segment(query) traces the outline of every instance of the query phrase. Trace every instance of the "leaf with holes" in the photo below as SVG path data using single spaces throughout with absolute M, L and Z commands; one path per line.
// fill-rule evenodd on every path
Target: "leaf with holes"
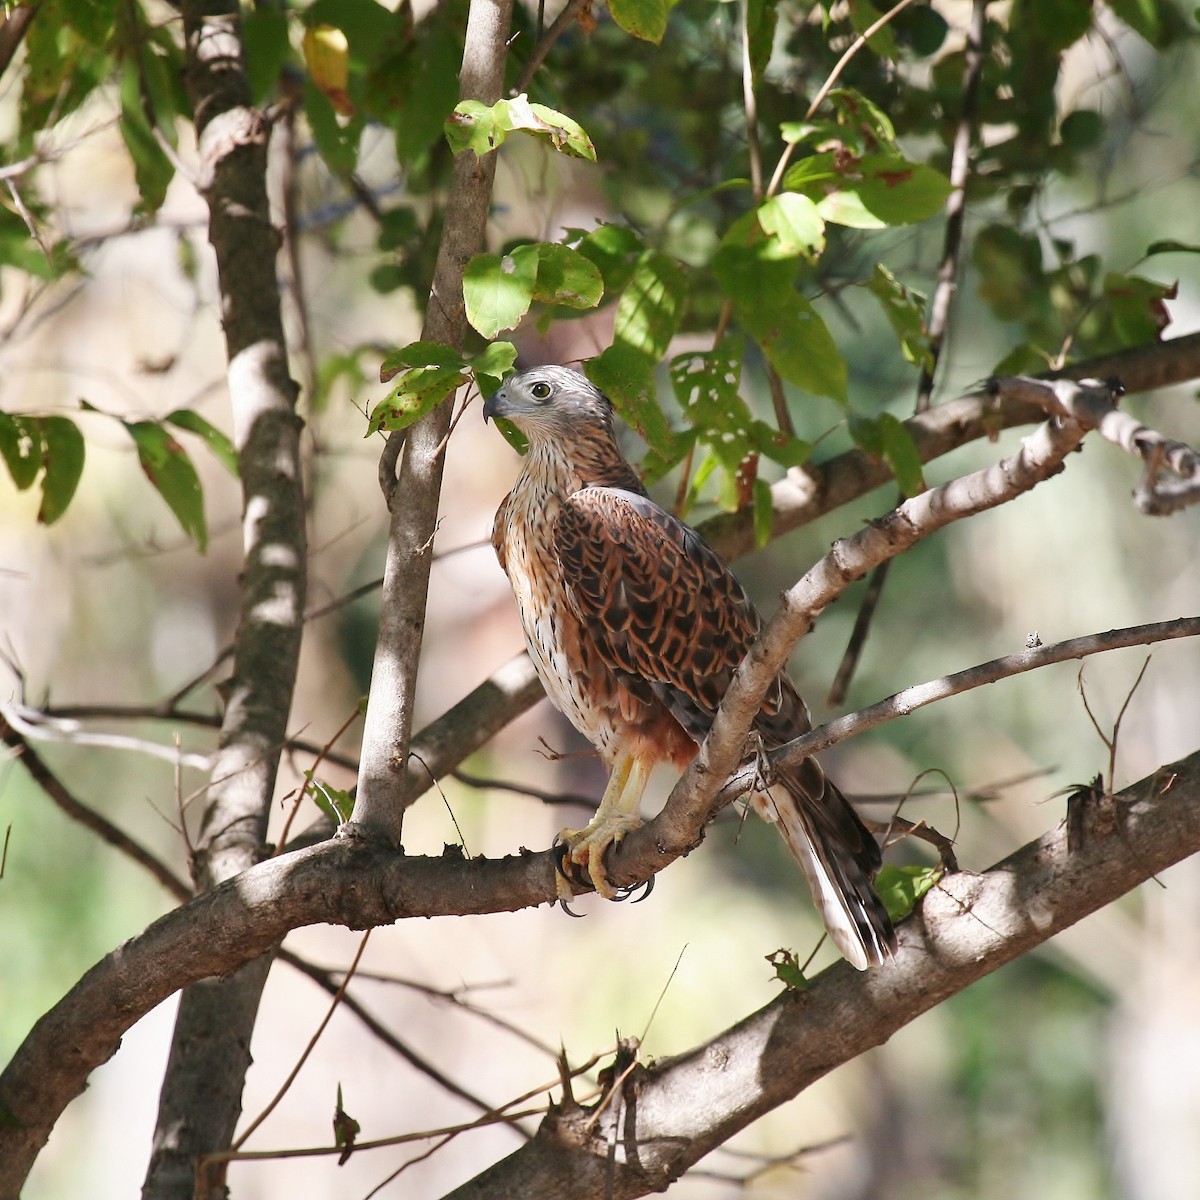
M 616 343 L 597 356 L 584 363 L 585 375 L 610 398 L 620 417 L 637 430 L 652 449 L 665 458 L 671 458 L 674 438 L 664 415 L 656 400 L 653 376 L 655 361 L 627 344 Z
M 471 149 L 480 157 L 498 148 L 512 132 L 526 132 L 547 143 L 560 152 L 595 162 L 595 149 L 589 137 L 580 125 L 571 118 L 544 105 L 531 103 L 523 93 L 511 99 L 502 99 L 490 105 L 474 100 L 464 100 L 457 105 L 445 124 L 445 137 L 455 155 Z
M 20 490 L 26 490 L 33 484 L 43 464 L 43 441 L 39 419 L 19 414 L 10 414 L 0 411 L 0 451 L 15 485 Z
M 387 356 L 380 368 L 381 382 L 396 381 L 388 395 L 373 408 L 368 423 L 367 437 L 382 430 L 393 431 L 406 428 L 446 399 L 459 387 L 467 382 L 466 365 L 461 355 L 453 347 L 437 342 L 417 342 Z

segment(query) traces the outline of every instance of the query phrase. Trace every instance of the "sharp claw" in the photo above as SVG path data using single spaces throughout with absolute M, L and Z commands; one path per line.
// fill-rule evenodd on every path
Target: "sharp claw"
M 628 900 L 639 891 L 643 893 L 631 902 L 637 904 L 648 898 L 655 886 L 655 877 L 651 876 L 639 883 L 619 888 L 613 898 L 614 902 L 621 902 Z
M 558 901 L 558 905 L 565 914 L 574 919 L 583 919 L 587 914 L 575 912 L 570 906 L 568 900 L 560 898 Z

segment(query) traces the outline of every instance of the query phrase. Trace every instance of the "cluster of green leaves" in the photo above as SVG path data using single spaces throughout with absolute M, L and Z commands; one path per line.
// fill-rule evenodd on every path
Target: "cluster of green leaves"
M 1047 249 L 1035 232 L 1026 233 L 1005 225 L 993 224 L 981 230 L 973 245 L 973 263 L 980 276 L 980 294 L 998 318 L 1021 327 L 1024 337 L 996 367 L 998 375 L 1040 371 L 1057 364 L 1066 351 L 1075 356 L 1097 355 L 1157 340 L 1170 323 L 1166 302 L 1175 296 L 1177 288 L 1134 273 L 1107 270 L 1099 254 L 1077 256 L 1072 241 L 1051 238 Z M 1198 253 L 1200 247 L 1172 241 L 1154 243 L 1147 249 L 1146 257 L 1167 253 Z
M 517 326 L 537 302 L 543 322 L 610 303 L 615 307 L 612 345 L 585 364 L 585 371 L 648 442 L 647 474 L 661 473 L 702 447 L 687 497 L 694 499 L 709 478 L 719 473 L 718 499 L 729 508 L 753 502 L 762 538 L 769 534 L 770 492 L 756 471 L 762 455 L 788 467 L 804 461 L 811 446 L 756 417 L 740 394 L 741 371 L 751 346 L 786 383 L 847 406 L 847 367 L 828 328 L 802 286 L 825 248 L 827 224 L 866 230 L 916 222 L 937 214 L 950 188 L 936 169 L 904 158 L 888 118 L 865 97 L 844 89 L 832 94 L 830 122 L 783 127 L 779 147 L 811 146 L 812 152 L 785 172 L 782 189 L 747 208 L 714 243 L 706 261 L 691 263 L 652 244 L 628 225 L 602 224 L 592 230 L 566 230 L 563 243 L 527 243 L 475 257 L 467 268 L 463 291 L 469 321 L 484 339 Z M 513 131 L 532 134 L 563 153 L 590 159 L 593 142 L 576 121 L 519 97 L 492 105 L 459 105 L 447 122 L 447 140 L 455 153 L 491 154 Z M 394 360 L 406 370 L 400 383 L 372 415 L 369 429 L 396 428 L 419 416 L 461 382 L 471 363 L 446 348 L 417 343 Z M 667 363 L 676 399 L 687 428 L 674 430 L 656 398 L 655 375 L 686 323 L 692 291 L 716 296 L 738 333 L 721 337 L 710 352 L 688 351 Z M 927 355 L 918 298 L 887 272 L 879 271 L 869 284 L 898 330 L 906 355 L 914 362 Z M 898 421 L 879 426 L 864 417 L 851 428 L 863 431 L 862 444 L 894 465 L 904 487 L 920 488 L 919 458 Z
M 877 5 L 748 0 L 744 10 L 715 0 L 613 0 L 606 15 L 580 17 L 528 88 L 491 105 L 460 101 L 457 90 L 468 0 L 455 0 L 421 15 L 374 0 L 317 0 L 302 11 L 258 5 L 245 13 L 242 30 L 251 100 L 264 105 L 298 97 L 312 143 L 331 175 L 355 194 L 363 133 L 370 125 L 390 132 L 402 183 L 377 218 L 375 288 L 408 290 L 425 304 L 443 217 L 436 198 L 455 155 L 506 153 L 515 137 L 577 160 L 609 196 L 612 215 L 592 228 L 565 230 L 558 241 L 516 241 L 470 262 L 463 290 L 468 317 L 480 340 L 465 350 L 419 343 L 388 357 L 384 374 L 394 386 L 370 414 L 369 431 L 399 429 L 468 381 L 488 391 L 516 359 L 509 343 L 482 345 L 529 319 L 544 325 L 612 306 L 614 338 L 584 369 L 647 441 L 647 476 L 687 463 L 686 502 L 708 495 L 726 507 L 754 505 L 761 537 L 768 533 L 769 495 L 758 473 L 763 459 L 787 467 L 803 463 L 811 443 L 763 411 L 764 369 L 776 375 L 793 413 L 806 414 L 815 396 L 834 401 L 859 447 L 887 462 L 908 494 L 923 487 L 918 456 L 899 419 L 851 402 L 852 374 L 829 322 L 843 296 L 869 297 L 895 340 L 896 358 L 914 372 L 935 365 L 924 314 L 929 276 L 888 261 L 899 230 L 937 218 L 947 198 L 950 143 L 963 106 L 964 49 L 936 8 L 916 4 L 899 13 L 846 62 L 813 117 L 803 110 L 850 45 L 881 16 Z M 1108 118 L 1081 99 L 1064 112 L 1059 85 L 1064 54 L 1094 32 L 1099 17 L 1091 0 L 1020 0 L 988 14 L 969 202 L 992 218 L 973 240 L 972 258 L 984 298 L 1001 320 L 1021 323 L 1025 340 L 999 365 L 1005 370 L 1040 366 L 1063 352 L 1091 353 L 1150 339 L 1162 332 L 1171 288 L 1127 271 L 1117 272 L 1036 228 L 1037 203 L 1049 179 L 1082 171 L 1108 134 Z M 9 157 L 36 156 L 39 137 L 105 87 L 116 100 L 145 218 L 159 210 L 174 172 L 170 149 L 189 114 L 179 28 L 138 3 L 46 0 L 27 34 L 17 133 Z M 45 519 L 53 519 L 73 494 L 73 424 L 66 418 L 13 417 L 5 452 L 15 479 L 42 478 Z M 129 423 L 144 468 L 189 533 L 202 542 L 202 507 L 173 439 Z M 45 216 L 32 189 L 24 213 L 0 212 L 0 262 L 48 280 L 78 268 L 68 243 L 31 242 L 26 221 Z M 1175 0 L 1111 0 L 1109 12 L 1159 50 L 1194 32 Z M 752 188 L 743 92 L 741 38 L 745 35 L 758 116 L 754 134 L 770 184 Z M 509 70 L 514 79 L 541 36 L 533 14 L 518 8 Z M 353 347 L 321 365 L 320 380 L 357 376 L 364 347 Z M 671 356 L 681 334 L 690 349 Z
M 161 420 L 118 421 L 134 443 L 142 471 L 173 513 L 185 534 L 203 551 L 208 541 L 201 483 L 190 457 L 171 432 L 171 428 L 197 435 L 235 476 L 238 470 L 237 454 L 229 438 L 198 413 L 179 408 Z M 85 439 L 76 422 L 63 415 L 41 416 L 0 412 L 0 453 L 18 490 L 27 490 L 40 479 L 41 500 L 37 520 L 50 525 L 63 516 L 75 494 L 86 461 Z M 84 401 L 83 410 L 97 414 L 101 411 Z

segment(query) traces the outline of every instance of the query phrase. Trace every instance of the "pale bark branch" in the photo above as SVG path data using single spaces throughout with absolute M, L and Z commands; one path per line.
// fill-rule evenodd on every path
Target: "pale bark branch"
M 239 8 L 234 0 L 185 0 L 182 6 L 187 85 L 198 137 L 198 184 L 209 208 L 209 237 L 216 258 L 228 362 L 227 376 L 243 494 L 243 560 L 239 619 L 225 709 L 194 860 L 197 886 L 205 890 L 246 870 L 262 857 L 270 808 L 298 666 L 305 598 L 306 539 L 296 387 L 289 374 L 276 269 L 278 238 L 272 226 L 266 184 L 269 123 L 250 103 L 243 65 Z M 143 1192 L 144 1200 L 186 1200 L 192 1196 L 196 1158 L 228 1146 L 239 1114 L 251 1034 L 271 959 L 269 954 L 230 977 L 199 981 L 182 996 L 160 1099 L 152 1154 Z
M 1200 456 L 1189 446 L 1151 429 L 1118 408 L 1113 400 L 1098 392 L 1086 389 L 1073 394 L 1048 389 L 1038 380 L 1020 377 L 996 381 L 1010 394 L 1040 404 L 1048 411 L 1068 413 L 1087 428 L 1094 429 L 1106 440 L 1142 460 L 1145 471 L 1134 493 L 1135 504 L 1146 515 L 1167 515 L 1200 501 Z M 1159 478 L 1164 468 L 1174 473 L 1175 479 Z
M 809 756 L 912 713 L 925 706 L 1035 669 L 1114 650 L 1200 636 L 1200 617 L 1189 617 L 1096 633 L 1051 644 L 1033 646 L 1019 653 L 1005 656 L 903 690 L 868 707 L 830 721 L 772 751 L 767 758 L 773 767 L 793 766 Z M 742 767 L 719 792 L 721 805 L 753 788 L 755 770 Z
M 1069 844 L 1065 822 L 982 874 L 964 872 L 948 876 L 925 897 L 916 914 L 899 927 L 899 950 L 891 963 L 861 974 L 841 961 L 820 974 L 804 992 L 789 991 L 707 1043 L 677 1057 L 636 1069 L 623 1085 L 620 1101 L 600 1113 L 566 1103 L 551 1110 L 534 1140 L 450 1194 L 447 1200 L 499 1200 L 503 1197 L 569 1195 L 575 1200 L 628 1200 L 662 1190 L 707 1153 L 842 1064 L 887 1041 L 898 1030 L 954 994 L 1200 850 L 1200 752 L 1108 798 L 1091 799 L 1081 817 L 1082 841 Z
M 343 834 L 380 840 L 392 846 L 399 845 L 405 804 L 413 799 L 408 779 L 412 718 L 444 459 L 439 449 L 449 427 L 452 405 L 446 402 L 405 431 L 399 483 L 390 490 L 390 525 L 382 594 L 380 623 L 366 715 L 355 808 Z M 460 347 L 468 332 L 462 286 L 465 265 L 484 248 L 496 155 L 492 153 L 480 158 L 470 150 L 457 156 L 445 210 L 443 231 L 422 338 Z M 493 103 L 501 97 L 512 0 L 471 0 L 459 89 L 463 98 Z
M 778 538 L 895 479 L 886 463 L 854 449 L 820 463 L 790 470 L 785 478 L 772 485 L 772 534 Z M 1024 399 L 976 394 L 942 403 L 904 422 L 924 464 L 982 437 L 992 438 L 1003 429 L 1037 423 L 1044 415 L 1043 408 Z M 1154 342 L 1081 362 L 1045 375 L 1044 379 L 1118 379 L 1127 393 L 1140 393 L 1200 378 L 1200 331 L 1167 341 Z M 731 560 L 755 549 L 753 512 L 748 506 L 733 513 L 723 513 L 703 523 L 699 530 L 722 555 Z

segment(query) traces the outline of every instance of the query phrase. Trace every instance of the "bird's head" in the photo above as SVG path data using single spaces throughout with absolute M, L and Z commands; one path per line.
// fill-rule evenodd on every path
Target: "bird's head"
M 612 435 L 612 408 L 608 398 L 580 373 L 562 366 L 548 365 L 533 368 L 510 376 L 500 388 L 486 400 L 483 410 L 485 421 L 495 416 L 509 420 L 532 441 L 558 437 L 568 432 L 581 432 L 581 427 L 594 429 L 598 427 Z

